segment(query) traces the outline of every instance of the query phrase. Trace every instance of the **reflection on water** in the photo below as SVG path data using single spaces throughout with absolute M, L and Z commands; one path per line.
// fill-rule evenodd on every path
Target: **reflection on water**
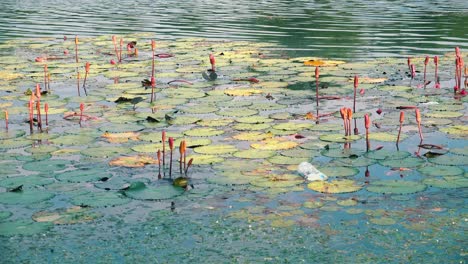
M 4 0 L 0 2 L 0 42 L 15 37 L 57 36 L 74 34 L 85 35 L 119 34 L 135 32 L 154 32 L 159 38 L 196 37 L 255 40 L 281 44 L 284 48 L 295 51 L 295 55 L 323 56 L 337 58 L 353 58 L 357 59 L 412 54 L 438 54 L 451 50 L 456 44 L 462 48 L 468 48 L 468 34 L 464 28 L 468 15 L 468 1 L 450 0 L 422 0 L 410 1 L 396 0 L 366 1 L 350 0 L 328 1 L 324 0 L 306 1 L 273 0 L 267 1 L 229 1 L 225 0 L 185 1 L 152 1 L 146 0 L 118 1 L 104 0 L 100 1 L 82 0 L 26 0 L 22 1 Z

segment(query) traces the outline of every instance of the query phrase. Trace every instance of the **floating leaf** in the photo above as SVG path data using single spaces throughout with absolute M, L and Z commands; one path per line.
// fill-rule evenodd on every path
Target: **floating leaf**
M 140 200 L 160 200 L 169 199 L 180 195 L 184 193 L 184 189 L 180 187 L 177 187 L 172 184 L 163 184 L 155 186 L 148 186 L 142 182 L 133 182 L 125 192 L 125 195 L 130 198 Z
M 233 139 L 248 141 L 254 141 L 263 140 L 267 138 L 271 137 L 271 135 L 267 133 L 259 132 L 245 132 L 243 133 L 238 134 L 232 137 L 235 138 Z
M 95 158 L 107 158 L 116 156 L 130 153 L 131 151 L 130 149 L 123 147 L 116 147 L 110 146 L 108 147 L 94 147 L 82 150 L 81 153 L 83 155 Z
M 393 160 L 395 159 L 380 160 L 379 163 L 383 166 L 385 166 L 393 168 L 413 168 L 421 166 L 424 162 L 424 160 L 420 158 L 412 157 L 408 157 L 404 159 Z
M 304 158 L 290 157 L 279 155 L 277 155 L 270 158 L 268 158 L 268 161 L 273 164 L 288 165 L 294 164 L 298 164 L 304 161 L 307 161 L 308 159 L 309 158 Z
M 124 143 L 129 141 L 130 140 L 138 140 L 138 136 L 141 134 L 135 132 L 115 133 L 109 133 L 107 132 L 105 133 L 101 136 L 105 138 L 111 143 Z
M 53 225 L 49 223 L 40 223 L 34 222 L 30 220 L 17 220 L 13 221 L 0 223 L 0 236 L 5 236 L 28 235 L 33 235 L 39 233 L 47 232 Z
M 454 176 L 461 175 L 465 172 L 462 168 L 454 166 L 431 165 L 430 165 L 417 169 L 422 174 L 426 176 L 434 176 L 432 177 L 441 176 Z
M 109 164 L 111 166 L 120 166 L 133 168 L 144 167 L 145 165 L 152 164 L 159 164 L 158 160 L 152 157 L 144 155 L 138 155 L 136 156 L 125 156 L 116 158 L 110 161 Z
M 259 177 L 254 179 L 250 181 L 250 184 L 260 187 L 276 188 L 280 188 L 289 187 L 301 184 L 304 182 L 304 178 L 301 177 L 296 175 L 288 174 L 279 174 L 277 175 L 270 175 L 267 177 Z
M 270 138 L 272 139 L 267 139 L 259 143 L 257 143 L 251 144 L 251 147 L 255 149 L 266 150 L 282 150 L 294 148 L 299 145 L 298 144 L 298 143 L 290 141 L 283 141 L 278 139 Z
M 245 150 L 239 151 L 234 153 L 233 156 L 240 158 L 255 159 L 263 159 L 271 157 L 275 155 L 276 153 L 275 151 L 263 150 L 251 149 L 247 149 L 249 150 Z
M 351 180 L 343 179 L 345 180 L 333 180 L 329 182 L 325 181 L 315 181 L 308 184 L 308 188 L 318 192 L 325 193 L 346 193 L 355 192 L 363 188 L 362 187 L 362 186 L 357 184 L 355 181 Z
M 395 180 L 380 180 L 376 181 L 371 181 L 370 185 L 367 188 L 368 191 L 376 193 L 389 194 L 409 194 L 423 191 L 426 189 L 426 185 L 418 182 L 413 181 Z
M 16 204 L 27 205 L 31 204 L 38 203 L 51 199 L 55 196 L 54 194 L 42 191 L 40 191 L 29 189 L 31 190 L 25 190 L 18 192 L 8 192 L 0 193 L 0 203 L 7 204 Z
M 377 160 L 396 159 L 403 159 L 408 157 L 412 154 L 406 151 L 391 151 L 384 149 L 380 149 L 382 150 L 376 150 L 365 153 L 365 156 L 369 158 Z
M 0 186 L 2 186 L 6 188 L 11 188 L 16 187 L 22 185 L 24 189 L 28 188 L 32 188 L 36 186 L 42 186 L 50 184 L 54 182 L 54 180 L 50 178 L 41 177 L 36 175 L 31 175 L 29 176 L 20 176 L 7 178 L 0 181 Z
M 345 136 L 342 134 L 327 134 L 319 136 L 321 137 L 318 138 L 323 141 L 332 142 L 343 143 L 352 142 L 360 139 L 361 138 L 359 135 L 355 135 Z
M 369 221 L 374 224 L 379 225 L 392 225 L 396 224 L 396 222 L 393 218 L 385 217 L 377 217 L 379 218 L 373 217 L 375 218 L 370 218 Z
M 68 160 L 56 159 L 52 159 L 54 160 L 48 160 L 34 161 L 26 163 L 23 165 L 23 169 L 31 171 L 46 172 L 51 172 L 58 171 L 66 169 L 68 165 L 72 164 L 72 161 Z
M 331 167 L 319 167 L 318 170 L 324 174 L 330 177 L 346 177 L 353 176 L 359 173 L 359 169 L 358 169 L 354 167 L 344 167 L 335 166 Z
M 387 142 L 396 142 L 397 138 L 397 136 L 398 135 L 384 132 L 378 132 L 376 133 L 369 133 L 369 140 L 373 140 Z M 408 137 L 402 133 L 400 136 L 400 141 L 402 141 Z
M 443 155 L 441 156 L 437 156 L 439 157 L 429 159 L 430 162 L 433 163 L 441 165 L 456 166 L 464 166 L 468 165 L 468 160 L 465 156 L 459 155 Z
M 129 203 L 130 199 L 126 198 L 126 197 L 119 193 L 107 191 L 101 191 L 97 192 L 87 193 L 75 196 L 71 199 L 71 203 L 78 206 L 84 207 L 88 206 L 93 207 L 108 207 L 120 205 Z
M 431 187 L 444 188 L 467 188 L 468 186 L 468 178 L 466 178 L 462 176 L 445 176 L 442 178 L 428 178 L 423 180 L 423 183 Z
M 195 148 L 194 147 L 194 152 L 201 154 L 207 154 L 211 155 L 216 154 L 218 155 L 223 154 L 227 154 L 232 153 L 237 151 L 237 148 L 234 146 L 225 144 L 221 144 L 219 145 L 215 145 L 203 146 Z
M 187 160 L 189 160 L 193 158 L 193 164 L 196 165 L 206 165 L 223 162 L 224 160 L 225 159 L 217 155 L 188 155 L 187 158 Z
M 210 137 L 220 135 L 224 133 L 224 131 L 222 130 L 217 130 L 213 128 L 209 128 L 209 127 L 207 128 L 196 128 L 189 130 L 185 131 L 184 134 L 188 136 L 205 137 Z
M 37 222 L 47 222 L 60 225 L 63 224 L 72 224 L 88 222 L 92 221 L 102 216 L 102 215 L 93 212 L 89 212 L 89 209 L 80 207 L 79 206 L 75 206 L 70 208 L 64 209 L 60 209 L 52 211 L 42 211 L 35 213 L 32 217 L 33 220 Z

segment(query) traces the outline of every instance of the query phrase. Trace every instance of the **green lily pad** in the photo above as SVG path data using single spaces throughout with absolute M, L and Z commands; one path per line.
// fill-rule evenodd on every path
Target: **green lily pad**
M 236 119 L 237 122 L 242 123 L 254 124 L 265 123 L 269 123 L 273 121 L 273 119 L 262 116 L 254 115 L 256 116 L 241 117 Z
M 370 185 L 367 188 L 368 191 L 376 193 L 391 194 L 408 194 L 420 192 L 426 190 L 426 186 L 425 184 L 413 181 L 395 180 L 380 180 L 376 181 L 371 181 Z
M 87 193 L 75 196 L 71 199 L 71 203 L 78 206 L 84 207 L 88 206 L 93 207 L 109 207 L 126 204 L 131 201 L 123 195 L 119 193 L 110 191 L 101 191 L 97 192 Z
M 23 235 L 27 236 L 46 232 L 52 227 L 52 223 L 42 223 L 34 222 L 30 220 L 18 220 L 14 221 L 0 223 L 0 236 L 10 236 Z
M 105 147 L 94 147 L 82 150 L 81 153 L 82 154 L 89 157 L 98 158 L 106 158 L 113 157 L 130 153 L 132 151 L 128 148 L 122 147 L 118 147 L 109 146 Z
M 332 167 L 322 167 L 318 168 L 319 171 L 326 175 L 330 177 L 346 177 L 353 176 L 359 173 L 359 169 L 358 169 L 354 167 L 344 167 L 334 166 Z
M 0 134 L 0 140 L 11 139 L 20 137 L 25 135 L 25 131 L 21 130 L 15 131 L 7 130 L 9 131 L 1 131 Z
M 86 168 L 69 171 L 62 173 L 56 175 L 55 178 L 60 181 L 73 182 L 73 183 L 88 182 L 94 182 L 99 180 L 103 178 L 111 178 L 112 176 L 113 175 L 105 171 L 105 168 L 101 168 L 98 166 L 99 167 Z
M 304 178 L 301 177 L 296 175 L 290 174 L 284 174 L 280 175 L 271 175 L 267 177 L 256 177 L 253 179 L 251 179 L 250 183 L 254 186 L 260 187 L 277 188 L 291 187 L 294 186 L 301 184 L 304 182 Z
M 444 128 L 441 128 L 440 131 L 453 135 L 455 135 L 465 137 L 468 135 L 468 125 L 456 125 L 448 127 Z
M 427 159 L 432 163 L 441 165 L 456 166 L 464 166 L 468 165 L 468 160 L 465 156 L 459 155 L 443 155 L 435 158 Z
M 466 146 L 462 148 L 454 148 L 450 149 L 450 152 L 454 154 L 468 156 L 468 146 Z
M 198 117 L 188 116 L 179 116 L 175 118 L 168 121 L 169 124 L 174 125 L 187 125 L 196 123 L 202 120 Z
M 432 112 L 426 113 L 425 116 L 435 118 L 456 118 L 461 117 L 463 116 L 463 112 L 442 111 L 434 111 Z
M 408 158 L 395 160 L 396 159 L 384 160 L 380 160 L 379 163 L 383 166 L 385 166 L 393 168 L 413 168 L 418 167 L 424 164 L 424 160 L 420 158 L 412 157 L 406 157 Z
M 454 176 L 461 175 L 465 172 L 462 168 L 454 166 L 433 165 L 429 165 L 418 169 L 418 171 L 422 174 L 426 176 L 430 176 L 434 177 L 439 176 Z
M 168 183 L 155 186 L 148 186 L 142 182 L 133 182 L 125 192 L 125 195 L 130 198 L 140 200 L 160 200 L 169 199 L 180 195 L 184 193 L 184 189 L 180 187 L 177 187 L 173 185 Z
M 36 186 L 42 186 L 50 184 L 54 182 L 54 180 L 50 178 L 47 178 L 34 175 L 29 175 L 31 176 L 20 176 L 7 178 L 0 181 L 0 186 L 7 188 L 13 188 L 18 186 L 23 185 L 23 189 L 30 188 L 32 188 Z
M 0 193 L 0 203 L 7 204 L 17 204 L 26 205 L 43 202 L 44 201 L 52 199 L 55 195 L 47 192 L 29 189 L 28 189 L 18 192 L 8 192 Z
M 49 172 L 58 171 L 66 169 L 68 165 L 72 164 L 72 161 L 68 160 L 56 159 L 51 159 L 53 160 L 48 160 L 34 161 L 26 163 L 23 165 L 23 169 L 31 171 L 45 172 Z
M 218 145 L 211 145 L 194 148 L 194 152 L 201 154 L 216 155 L 227 154 L 232 153 L 238 151 L 238 149 L 234 146 L 225 144 L 222 144 Z
M 330 148 L 332 149 L 327 149 L 322 151 L 321 153 L 323 156 L 335 158 L 340 158 L 357 157 L 363 154 L 364 152 L 360 150 L 354 149 L 348 149 L 334 148 Z
M 270 163 L 274 164 L 287 165 L 293 165 L 298 164 L 304 161 L 308 161 L 308 158 L 289 157 L 280 155 L 277 155 L 267 159 Z
M 412 155 L 410 153 L 406 151 L 390 151 L 385 149 L 381 149 L 381 150 L 370 151 L 365 154 L 366 157 L 372 159 L 378 160 L 397 159 L 404 159 Z
M 338 124 L 317 124 L 310 128 L 310 130 L 315 131 L 339 131 L 343 129 L 343 126 Z
M 0 211 L 0 221 L 2 221 L 9 218 L 12 214 L 11 212 L 7 211 Z
M 385 217 L 373 217 L 375 218 L 370 218 L 369 221 L 374 224 L 379 225 L 392 225 L 396 224 L 396 222 L 393 218 Z
M 234 129 L 242 131 L 255 131 L 262 130 L 266 129 L 270 127 L 270 124 L 265 123 L 255 124 L 244 123 L 240 123 L 233 126 Z
M 204 119 L 197 122 L 197 124 L 201 126 L 216 127 L 224 127 L 235 121 L 233 119 L 221 118 L 216 118 L 214 119 Z
M 216 163 L 219 163 L 224 161 L 224 158 L 217 155 L 205 155 L 201 154 L 199 155 L 189 155 L 187 156 L 187 160 L 189 160 L 193 158 L 193 164 L 196 165 L 208 165 Z
M 376 163 L 376 161 L 371 159 L 366 158 L 367 157 L 362 157 L 354 158 L 343 158 L 337 159 L 337 162 L 342 165 L 344 166 L 357 167 L 361 167 L 370 166 Z
M 52 142 L 57 145 L 77 146 L 81 146 L 86 145 L 96 140 L 97 136 L 94 136 L 87 133 L 82 133 L 84 134 L 75 134 L 63 135 L 56 138 L 52 139 Z
M 304 202 L 303 206 L 306 208 L 312 209 L 319 208 L 323 206 L 324 206 L 323 202 L 319 201 L 308 201 Z
M 277 153 L 274 151 L 263 150 L 251 149 L 247 149 L 249 150 L 245 150 L 239 151 L 234 153 L 233 156 L 240 158 L 255 159 L 263 159 L 271 157 L 275 155 Z
M 345 200 L 341 200 L 337 201 L 337 204 L 341 206 L 353 206 L 357 204 L 357 201 L 353 199 L 347 199 Z
M 387 142 L 396 142 L 397 138 L 397 134 L 393 134 L 384 132 L 379 132 L 375 133 L 369 133 L 369 140 L 373 140 Z M 400 137 L 400 142 L 407 138 L 408 137 L 404 134 L 401 134 Z
M 442 178 L 427 178 L 423 180 L 423 183 L 431 187 L 444 188 L 442 189 L 461 188 L 467 188 L 468 186 L 468 178 L 466 178 L 462 176 L 445 176 Z
M 102 215 L 94 212 L 90 212 L 88 208 L 84 208 L 77 206 L 65 209 L 60 209 L 52 211 L 42 211 L 35 213 L 32 217 L 33 220 L 37 222 L 44 222 L 56 224 L 60 225 L 65 224 L 67 225 L 70 224 L 89 222 L 101 217 Z
M 327 134 L 319 136 L 321 137 L 318 138 L 323 141 L 330 142 L 343 143 L 352 142 L 360 139 L 362 137 L 358 135 L 355 135 L 345 136 L 342 134 Z
M 329 182 L 325 181 L 315 181 L 308 184 L 308 188 L 315 191 L 323 193 L 347 193 L 359 191 L 363 187 L 352 180 L 344 179 L 342 180 L 333 180 Z
M 218 111 L 217 114 L 219 115 L 233 117 L 245 117 L 254 115 L 258 113 L 258 111 L 256 110 L 241 108 L 243 109 L 238 109 L 232 108 L 234 109 L 227 109 Z
M 225 132 L 222 130 L 217 130 L 213 128 L 207 127 L 209 128 L 196 128 L 189 130 L 185 131 L 184 134 L 188 136 L 204 137 L 208 137 L 217 136 L 222 134 Z

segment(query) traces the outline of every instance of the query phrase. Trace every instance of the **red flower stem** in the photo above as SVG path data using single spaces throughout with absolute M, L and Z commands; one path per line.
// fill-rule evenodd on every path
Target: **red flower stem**
M 369 130 L 370 129 L 366 128 L 366 151 L 368 152 L 370 148 L 369 134 Z
M 173 155 L 173 151 L 174 150 L 170 149 L 170 162 L 169 173 L 169 177 L 172 178 L 172 163 Z
M 424 78 L 423 83 L 425 89 L 426 87 L 426 74 L 427 64 L 425 64 L 424 67 L 424 75 L 423 80 Z
M 152 53 L 152 75 L 150 76 L 154 77 L 155 73 L 155 51 L 153 48 Z
M 47 83 L 47 74 L 48 68 L 46 63 L 44 66 L 44 87 L 46 90 L 48 86 Z
M 435 68 L 435 82 L 437 85 L 438 81 L 438 66 L 436 63 Z
M 80 94 L 80 74 L 78 70 L 77 71 L 77 86 L 78 96 L 82 96 Z
M 315 70 L 316 87 L 316 115 L 318 119 L 319 117 L 319 69 L 317 66 Z
M 39 130 L 42 132 L 41 116 L 40 107 L 40 103 L 39 98 L 36 104 L 37 117 L 38 125 Z
M 5 127 L 8 132 L 8 119 L 9 119 L 8 115 L 8 111 L 6 110 L 4 111 L 5 115 Z
M 398 145 L 399 144 L 400 136 L 402 128 L 402 123 L 400 123 L 399 128 L 399 132 L 398 133 L 396 145 Z
M 79 61 L 78 52 L 78 38 L 79 37 L 75 36 L 75 55 L 76 63 L 80 62 Z
M 123 40 L 124 39 L 120 38 L 120 47 L 119 60 L 119 64 L 122 60 L 122 50 Z

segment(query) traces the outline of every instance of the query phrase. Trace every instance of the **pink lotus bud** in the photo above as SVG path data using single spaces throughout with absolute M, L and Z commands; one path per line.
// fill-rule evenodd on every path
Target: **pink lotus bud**
M 110 62 L 110 64 L 115 65 L 116 64 L 115 60 L 111 59 Z
M 437 55 L 436 57 L 435 55 L 434 60 L 435 65 L 438 65 L 439 61 L 439 59 Z
M 459 89 L 458 84 L 457 86 L 456 84 L 453 88 L 455 94 Z
M 360 89 L 359 93 L 361 94 L 359 95 L 364 95 L 365 94 L 365 90 L 364 89 Z
M 84 103 L 80 103 L 80 111 L 83 112 L 84 110 Z
M 44 107 L 46 114 L 48 112 L 49 108 L 49 107 L 48 103 L 45 103 Z
M 440 89 L 441 87 L 440 88 L 440 83 L 436 83 L 435 86 L 436 89 Z
M 455 48 L 455 53 L 457 57 L 460 57 L 460 50 L 458 46 L 456 47 Z
M 468 93 L 465 89 L 461 89 L 463 90 L 459 93 L 461 94 L 459 95 L 466 96 Z
M 427 65 L 429 61 L 429 56 L 426 56 L 425 59 L 424 64 Z
M 67 40 L 67 36 L 63 36 L 63 40 L 66 41 Z
M 355 75 L 354 80 L 354 88 L 357 88 L 358 86 L 358 77 L 359 76 Z
M 156 86 L 156 82 L 155 77 L 151 77 L 151 86 L 154 87 Z
M 415 78 L 416 72 L 414 64 L 412 64 L 410 65 L 411 69 L 411 72 L 412 78 Z
M 156 44 L 155 40 L 151 40 L 151 43 L 152 51 L 154 51 L 156 47 Z
M 210 63 L 211 65 L 215 65 L 215 58 L 213 54 L 211 54 L 209 55 Z
M 407 59 L 407 64 L 409 68 L 411 64 L 411 59 L 409 56 Z
M 66 48 L 63 53 L 65 54 L 63 55 L 68 55 L 69 53 L 69 52 Z
M 315 78 L 318 79 L 319 77 L 319 67 L 316 67 L 315 70 Z
M 36 84 L 36 96 L 39 100 L 41 96 L 41 92 L 40 85 L 38 84 Z
M 370 119 L 368 115 L 369 114 L 365 114 L 364 118 L 365 122 L 365 128 L 368 129 L 370 128 L 370 123 L 371 125 Z
M 381 110 L 380 108 L 376 110 L 376 113 L 380 115 L 382 112 L 382 108 Z
M 166 133 L 163 129 L 162 134 L 162 141 L 165 142 L 166 140 Z
M 113 43 L 116 44 L 116 36 L 114 35 L 113 34 L 112 39 Z
M 404 122 L 404 112 L 402 111 L 400 111 L 400 115 L 399 122 L 402 123 Z
M 86 73 L 89 73 L 90 68 L 90 64 L 91 63 L 87 62 L 86 61 L 85 68 Z
M 173 150 L 174 148 L 174 138 L 173 137 L 169 137 L 169 144 L 170 150 Z
M 417 107 L 415 110 L 416 120 L 419 125 L 421 122 L 421 118 L 420 111 Z

